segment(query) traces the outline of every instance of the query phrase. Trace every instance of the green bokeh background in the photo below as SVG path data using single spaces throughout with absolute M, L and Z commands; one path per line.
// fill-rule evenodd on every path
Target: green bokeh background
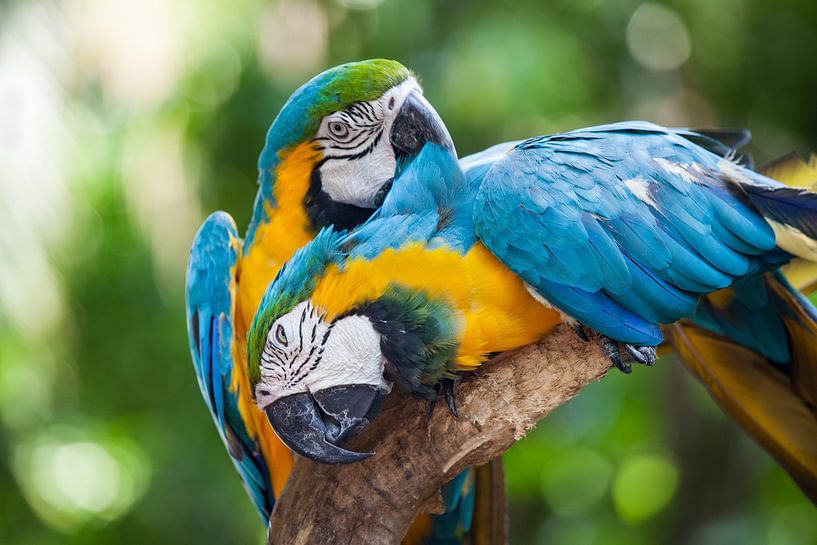
M 661 2 L 583 0 L 515 1 L 281 0 L 277 2 L 194 0 L 24 0 L 0 3 L 0 543 L 8 545 L 166 543 L 260 543 L 263 532 L 200 399 L 187 348 L 183 301 L 184 268 L 189 244 L 200 221 L 213 209 L 226 209 L 245 228 L 255 191 L 256 159 L 269 124 L 291 90 L 317 71 L 343 61 L 378 56 L 397 58 L 417 71 L 463 156 L 496 142 L 617 120 L 642 118 L 674 126 L 748 126 L 755 136 L 751 149 L 760 163 L 791 151 L 817 149 L 817 8 L 812 0 L 693 0 Z M 817 543 L 817 512 L 778 466 L 728 419 L 676 361 L 665 359 L 628 377 L 615 372 L 554 413 L 506 455 L 514 544 L 590 544 L 789 545 Z

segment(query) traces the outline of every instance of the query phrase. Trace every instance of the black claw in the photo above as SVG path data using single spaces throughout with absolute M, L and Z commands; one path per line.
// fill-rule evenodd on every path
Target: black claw
M 618 344 L 616 341 L 608 337 L 602 335 L 597 339 L 603 351 L 617 369 L 626 374 L 630 374 L 632 370 L 631 366 L 622 360 L 619 355 Z
M 641 353 L 638 348 L 633 346 L 629 344 L 624 344 L 625 347 L 629 353 L 634 359 L 635 362 L 643 364 L 647 364 L 647 361 Z
M 654 365 L 656 358 L 656 351 L 655 347 L 646 346 L 642 347 L 635 347 L 626 343 L 625 347 L 636 362 L 649 366 Z
M 456 404 L 455 395 L 455 389 L 456 385 L 454 379 L 444 379 L 442 382 L 442 391 L 446 401 L 448 408 L 450 412 L 455 418 L 459 418 L 457 409 Z
M 577 322 L 571 326 L 576 334 L 581 340 L 588 343 L 590 339 L 585 330 L 583 325 Z
M 433 414 L 437 401 L 438 397 L 436 395 L 433 399 L 429 400 L 428 410 L 427 411 L 425 421 L 425 425 L 428 426 Z
M 622 360 L 618 355 L 615 355 L 610 358 L 614 365 L 622 372 L 629 375 L 632 371 L 632 367 L 627 363 Z
M 618 369 L 626 374 L 632 373 L 632 369 L 628 362 L 623 361 L 620 356 L 619 347 L 619 343 L 615 340 L 599 334 L 598 341 L 604 353 Z M 656 360 L 656 347 L 652 346 L 646 346 L 638 347 L 628 344 L 623 344 L 628 353 L 632 358 L 631 362 L 639 363 L 648 366 L 653 365 Z

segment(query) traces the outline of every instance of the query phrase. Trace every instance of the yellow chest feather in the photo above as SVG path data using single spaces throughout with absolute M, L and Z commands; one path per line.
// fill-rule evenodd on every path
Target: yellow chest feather
M 246 369 L 246 333 L 268 285 L 283 264 L 290 259 L 296 250 L 309 242 L 314 236 L 303 203 L 309 184 L 312 168 L 319 158 L 319 153 L 306 143 L 281 156 L 275 175 L 276 181 L 274 195 L 277 207 L 273 209 L 266 203 L 269 221 L 258 226 L 253 244 L 237 265 L 233 290 L 233 298 L 236 303 L 234 314 L 235 333 L 233 347 L 234 366 L 231 387 L 237 394 L 239 402 L 239 411 L 250 435 L 257 441 L 270 469 L 275 496 L 278 496 L 291 470 L 292 454 L 274 433 L 265 416 L 257 407 L 251 397 Z
M 310 225 L 304 205 L 304 199 L 308 189 L 312 170 L 321 157 L 321 152 L 314 149 L 311 144 L 305 143 L 282 155 L 275 176 L 274 196 L 276 204 L 274 209 L 265 203 L 268 220 L 257 228 L 253 244 L 246 255 L 242 258 L 240 269 L 240 291 L 241 309 L 245 324 L 250 324 L 268 284 L 275 276 L 282 265 L 291 258 L 295 251 L 309 242 L 316 233 Z

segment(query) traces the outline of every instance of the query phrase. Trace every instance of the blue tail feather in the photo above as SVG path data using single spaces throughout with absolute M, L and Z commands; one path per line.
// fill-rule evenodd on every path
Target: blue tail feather
M 787 333 L 780 315 L 779 301 L 774 298 L 768 288 L 763 274 L 758 274 L 738 281 L 714 295 L 703 297 L 691 321 L 708 330 L 724 336 L 765 356 L 777 364 L 788 364 L 791 357 Z

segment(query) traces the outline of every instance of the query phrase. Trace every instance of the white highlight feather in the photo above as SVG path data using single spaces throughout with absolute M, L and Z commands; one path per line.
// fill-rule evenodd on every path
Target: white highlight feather
M 649 182 L 639 175 L 638 177 L 626 180 L 623 183 L 638 199 L 654 208 L 659 208 L 649 190 Z
M 675 163 L 660 157 L 653 160 L 667 172 L 678 176 L 690 183 L 698 183 L 699 179 L 693 172 L 700 169 L 699 165 L 693 164 Z

